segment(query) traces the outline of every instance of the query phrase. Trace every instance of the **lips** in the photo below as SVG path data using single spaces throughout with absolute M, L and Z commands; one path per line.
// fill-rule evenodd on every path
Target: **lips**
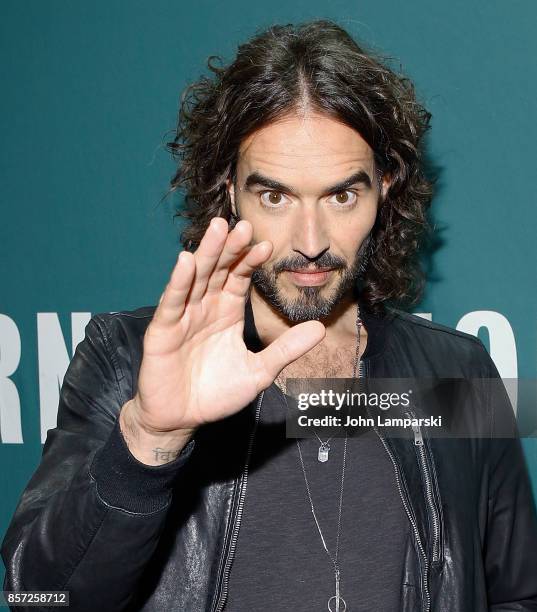
M 326 268 L 321 269 L 313 269 L 291 270 L 289 272 L 294 283 L 300 285 L 315 286 L 324 284 L 328 279 L 332 269 Z

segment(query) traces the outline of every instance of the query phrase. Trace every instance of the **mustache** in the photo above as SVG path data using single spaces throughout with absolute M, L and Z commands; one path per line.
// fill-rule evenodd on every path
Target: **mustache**
M 347 263 L 339 259 L 332 258 L 328 259 L 324 259 L 320 259 L 315 262 L 300 260 L 291 260 L 293 261 L 285 260 L 280 262 L 273 267 L 273 271 L 277 274 L 284 271 L 292 271 L 308 269 L 312 271 L 322 269 L 332 269 L 347 268 Z
M 362 243 L 356 253 L 353 261 L 348 261 L 329 252 L 325 252 L 314 261 L 299 255 L 287 257 L 272 265 L 272 274 L 277 275 L 285 271 L 294 271 L 308 269 L 312 271 L 319 269 L 340 269 L 344 270 L 352 268 L 356 268 L 362 273 L 367 267 L 374 244 L 372 240 L 371 234 L 369 234 Z

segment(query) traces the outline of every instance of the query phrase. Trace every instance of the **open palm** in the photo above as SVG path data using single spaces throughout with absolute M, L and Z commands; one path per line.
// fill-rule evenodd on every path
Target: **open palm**
M 221 419 L 237 412 L 249 404 L 259 392 L 268 387 L 283 368 L 307 352 L 324 338 L 325 328 L 319 321 L 309 321 L 293 326 L 262 351 L 254 353 L 247 349 L 243 339 L 245 308 L 253 270 L 269 259 L 273 245 L 267 241 L 251 246 L 252 226 L 248 221 L 241 220 L 230 233 L 226 219 L 215 217 L 211 222 L 195 253 L 182 251 L 144 337 L 143 354 L 135 400 L 139 418 L 145 427 L 157 431 L 193 430 L 206 423 Z

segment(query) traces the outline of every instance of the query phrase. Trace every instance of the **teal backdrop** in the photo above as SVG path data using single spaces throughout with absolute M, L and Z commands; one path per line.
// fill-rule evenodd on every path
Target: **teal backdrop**
M 537 364 L 536 199 L 534 192 L 536 123 L 537 5 L 534 0 L 456 0 L 432 2 L 424 0 L 334 0 L 198 2 L 118 0 L 74 1 L 2 0 L 0 7 L 1 132 L 0 175 L 1 222 L 0 227 L 0 537 L 4 532 L 21 492 L 41 458 L 43 427 L 49 422 L 63 369 L 90 313 L 128 309 L 157 302 L 177 254 L 180 224 L 172 218 L 174 200 L 161 201 L 175 166 L 163 147 L 167 132 L 174 128 L 179 96 L 185 85 L 205 72 L 206 57 L 215 53 L 231 59 L 237 44 L 264 26 L 323 17 L 336 20 L 357 38 L 391 56 L 415 82 L 419 95 L 434 116 L 428 143 L 429 157 L 441 176 L 433 208 L 440 242 L 429 264 L 431 282 L 417 312 L 438 322 L 476 333 L 485 341 L 503 376 L 534 378 Z M 537 481 L 537 440 L 529 438 L 523 441 L 534 485 Z

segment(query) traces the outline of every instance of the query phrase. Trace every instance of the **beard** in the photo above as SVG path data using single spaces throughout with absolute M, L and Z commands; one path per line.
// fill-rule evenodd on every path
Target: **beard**
M 314 262 L 315 268 L 333 268 L 333 274 L 339 274 L 339 280 L 329 296 L 323 296 L 324 286 L 295 286 L 299 294 L 295 299 L 287 299 L 278 286 L 277 281 L 278 275 L 287 270 L 295 270 L 307 267 L 313 263 L 301 256 L 288 258 L 280 261 L 269 270 L 263 267 L 257 268 L 252 272 L 252 282 L 260 294 L 278 311 L 289 320 L 296 323 L 312 320 L 323 320 L 331 314 L 335 307 L 349 292 L 357 290 L 358 282 L 365 272 L 370 252 L 370 235 L 363 242 L 350 265 L 343 259 L 326 252 Z

